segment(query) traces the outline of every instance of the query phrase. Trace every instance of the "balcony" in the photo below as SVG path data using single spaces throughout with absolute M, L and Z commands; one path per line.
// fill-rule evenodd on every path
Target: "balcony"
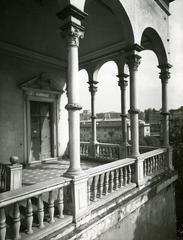
M 143 153 L 136 158 L 128 157 L 120 160 L 120 146 L 115 144 L 96 144 L 97 153 L 96 158 L 104 163 L 89 165 L 83 170 L 83 174 L 73 179 L 63 176 L 57 177 L 47 181 L 37 183 L 29 186 L 25 186 L 16 190 L 5 192 L 0 195 L 0 239 L 19 239 L 21 235 L 21 239 L 47 239 L 47 236 L 51 236 L 59 232 L 60 236 L 72 235 L 77 228 L 77 224 L 83 226 L 94 220 L 102 211 L 104 215 L 105 210 L 104 206 L 110 208 L 115 207 L 112 203 L 114 200 L 120 202 L 125 199 L 129 201 L 128 196 L 132 198 L 151 185 L 158 184 L 166 178 L 170 180 L 168 184 L 175 181 L 177 177 L 172 168 L 171 157 L 171 150 L 166 148 L 161 148 Z M 82 187 L 82 199 L 79 200 L 77 194 L 73 192 L 75 186 L 79 186 L 81 183 L 86 185 L 86 190 Z M 88 157 L 89 149 L 89 143 L 81 143 L 81 152 L 82 156 Z M 67 163 L 64 167 L 60 163 L 60 173 L 63 174 L 67 168 Z M 107 159 L 107 164 L 103 162 Z M 82 201 L 79 203 L 76 201 Z M 100 209 L 99 213 L 97 209 Z

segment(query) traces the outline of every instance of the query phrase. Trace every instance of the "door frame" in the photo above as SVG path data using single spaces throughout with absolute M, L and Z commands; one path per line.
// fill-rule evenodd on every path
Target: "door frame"
M 26 162 L 26 164 L 40 163 L 46 161 L 56 159 L 58 158 L 58 106 L 59 98 L 58 94 L 49 93 L 47 92 L 45 93 L 41 91 L 37 90 L 33 91 L 25 91 L 24 94 L 24 122 L 24 139 L 25 139 L 24 143 L 25 149 L 24 153 Z M 32 161 L 31 156 L 31 123 L 30 106 L 30 102 L 32 101 L 43 102 L 47 102 L 52 104 L 52 114 L 51 119 L 52 117 L 51 134 L 52 134 L 51 139 L 51 146 L 53 157 L 49 158 L 50 159 Z

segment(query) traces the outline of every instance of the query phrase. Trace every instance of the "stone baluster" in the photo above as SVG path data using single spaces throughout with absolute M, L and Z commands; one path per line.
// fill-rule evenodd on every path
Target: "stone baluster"
M 27 234 L 32 234 L 33 232 L 32 226 L 33 222 L 33 209 L 31 199 L 30 197 L 29 199 L 27 199 L 26 211 L 26 215 L 27 229 Z
M 123 175 L 123 168 L 120 168 L 120 187 L 122 187 L 124 182 Z
M 109 172 L 106 172 L 105 175 L 104 185 L 105 187 L 105 194 L 106 196 L 109 192 Z
M 48 206 L 49 218 L 50 218 L 49 222 L 51 223 L 55 222 L 54 215 L 55 208 L 54 207 L 54 198 L 53 191 L 50 191 L 49 194 L 48 202 Z
M 102 196 L 104 189 L 104 174 L 102 174 L 100 175 L 99 184 L 99 198 L 102 198 Z
M 118 190 L 119 186 L 119 169 L 116 169 L 115 172 L 115 190 Z
M 4 208 L 0 208 L 0 238 L 1 240 L 5 240 L 6 234 L 6 217 Z
M 114 171 L 110 171 L 109 185 L 110 192 L 113 192 L 114 188 Z
M 95 176 L 94 175 L 93 186 L 93 201 L 96 201 L 97 199 L 98 186 L 99 176 L 99 175 Z
M 39 227 L 40 229 L 44 228 L 44 222 L 43 224 L 44 216 L 44 204 L 42 199 L 42 195 L 39 195 L 38 198 L 38 215 Z
M 64 218 L 63 211 L 64 207 L 63 192 L 63 188 L 59 188 L 58 191 L 58 198 L 57 196 L 58 202 L 58 206 L 57 204 L 58 210 L 58 214 L 59 212 L 58 217 L 61 218 L 59 219 Z
M 92 196 L 92 189 L 93 177 L 91 177 L 90 179 L 89 177 L 88 184 L 88 200 L 90 203 Z
M 124 171 L 124 186 L 126 186 L 127 185 L 128 175 L 127 167 L 123 167 Z
M 132 181 L 132 172 L 131 165 L 128 165 L 128 183 L 129 185 Z
M 13 239 L 15 239 L 16 240 L 21 238 L 20 233 L 20 228 L 21 224 L 20 219 L 20 215 L 19 204 L 17 203 L 16 202 L 13 206 Z

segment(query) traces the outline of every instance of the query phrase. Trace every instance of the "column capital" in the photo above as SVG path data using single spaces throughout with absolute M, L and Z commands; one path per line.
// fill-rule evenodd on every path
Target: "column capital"
M 170 79 L 170 74 L 169 69 L 173 66 L 169 64 L 163 64 L 161 65 L 160 65 L 157 67 L 161 69 L 159 70 L 161 70 L 159 74 L 159 77 L 162 81 L 162 85 L 163 83 L 167 84 L 168 82 L 169 77 Z
M 94 94 L 96 93 L 98 88 L 97 87 L 98 81 L 90 81 L 86 82 L 89 84 L 89 91 Z
M 128 81 L 126 80 L 125 79 L 129 77 L 129 75 L 124 73 L 120 73 L 122 74 L 115 75 L 119 78 L 118 85 L 119 87 L 120 85 L 120 88 L 125 90 L 128 85 Z
M 65 21 L 64 25 L 60 27 L 61 31 L 63 32 L 62 36 L 67 39 L 69 47 L 70 46 L 74 46 L 79 47 L 79 39 L 83 38 L 84 36 L 84 28 L 85 27 L 81 26 L 81 20 L 83 20 L 87 15 L 86 13 L 81 11 L 81 10 L 70 4 L 68 5 L 58 13 L 55 15 L 60 19 Z
M 120 88 L 125 90 L 128 85 L 128 81 L 124 79 L 125 80 L 120 79 L 118 82 L 118 85 Z
M 62 31 L 62 37 L 66 39 L 67 39 L 68 46 L 74 46 L 79 47 L 79 40 L 84 38 L 84 27 L 81 26 L 73 22 L 69 22 L 65 24 L 60 28 Z
M 136 71 L 138 70 L 138 65 L 139 67 L 141 60 L 140 62 L 141 57 L 139 55 L 135 54 L 131 54 L 127 56 L 126 55 L 126 60 L 129 67 L 130 72 L 131 70 Z

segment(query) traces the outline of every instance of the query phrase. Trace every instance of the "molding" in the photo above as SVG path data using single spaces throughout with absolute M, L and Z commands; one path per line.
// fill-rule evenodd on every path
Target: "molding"
M 140 52 L 144 50 L 144 47 L 136 43 L 135 43 L 131 45 L 128 45 L 125 49 L 126 53 L 127 52 L 135 51 Z
M 169 11 L 169 6 L 162 0 L 154 0 L 166 14 L 169 16 L 171 15 Z M 175 0 L 171 0 L 170 2 L 174 1 Z
M 88 17 L 88 14 L 82 11 L 73 5 L 71 4 L 70 4 L 67 6 L 58 13 L 56 14 L 58 18 L 60 18 L 62 20 L 66 19 L 68 17 L 72 16 L 79 20 L 83 20 L 87 15 Z
M 14 45 L 13 44 L 1 41 L 0 42 L 0 52 L 2 52 L 8 55 L 12 56 L 28 61 L 35 62 L 48 65 L 61 70 L 61 69 L 65 69 L 66 67 L 67 62 L 63 60 L 49 56 L 36 52 L 32 50 L 26 49 L 22 47 Z
M 106 47 L 99 50 L 94 51 L 80 57 L 80 66 L 84 66 L 85 64 L 89 62 L 91 63 L 93 60 L 93 62 L 106 59 L 107 58 L 111 58 L 118 55 L 122 53 L 127 45 L 127 42 L 125 41 L 123 42 L 119 42 L 112 45 L 110 45 Z

